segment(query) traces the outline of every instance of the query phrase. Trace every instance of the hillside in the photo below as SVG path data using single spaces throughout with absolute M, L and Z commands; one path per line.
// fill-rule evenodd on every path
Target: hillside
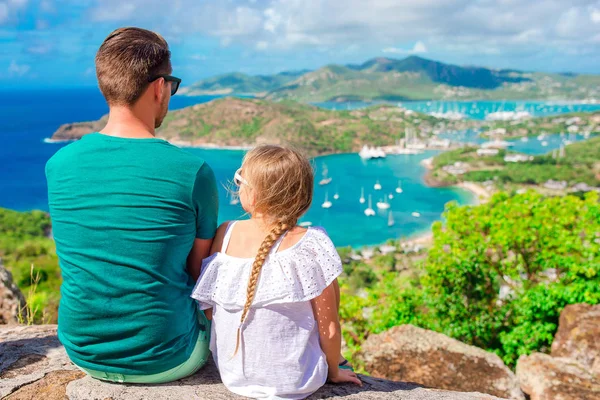
M 161 128 L 157 132 L 158 136 L 179 144 L 191 146 L 227 146 L 244 147 L 264 142 L 292 144 L 304 150 L 310 155 L 358 151 L 365 144 L 376 146 L 390 145 L 404 136 L 405 128 L 413 128 L 428 137 L 435 128 L 441 129 L 442 125 L 446 129 L 463 128 L 471 122 L 449 121 L 387 105 L 374 106 L 366 109 L 350 111 L 333 111 L 294 102 L 273 102 L 255 99 L 224 98 L 170 112 L 166 117 Z M 54 140 L 77 139 L 84 134 L 102 129 L 102 121 L 88 123 L 65 124 L 52 136 Z
M 532 100 L 537 99 L 588 99 L 600 97 L 600 75 L 557 74 L 511 70 L 499 70 L 481 67 L 452 65 L 415 56 L 411 56 L 401 60 L 386 58 L 375 58 L 359 65 L 328 65 L 314 71 L 302 73 L 281 73 L 276 75 L 251 77 L 240 74 L 230 74 L 198 82 L 190 87 L 187 93 L 199 93 L 197 88 L 215 93 L 252 94 L 274 100 L 287 99 L 304 102 L 363 100 L 388 100 L 393 101 L 447 99 L 469 100 L 480 99 Z

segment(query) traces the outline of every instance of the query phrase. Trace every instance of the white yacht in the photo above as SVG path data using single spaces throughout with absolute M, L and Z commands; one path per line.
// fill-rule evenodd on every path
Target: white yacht
M 401 187 L 401 183 L 402 182 L 398 181 L 398 185 L 396 189 L 395 190 L 396 193 L 400 194 L 404 191 L 403 190 Z
M 364 210 L 364 214 L 369 217 L 371 216 L 375 216 L 376 214 L 374 210 L 372 208 L 372 202 L 371 195 L 369 195 L 368 200 L 368 208 Z
M 323 203 L 322 204 L 322 208 L 328 209 L 329 208 L 333 205 L 332 204 L 328 199 L 328 194 L 326 191 L 325 198 L 325 199 Z
M 416 218 L 420 217 L 422 215 L 418 212 L 413 212 L 411 215 Z
M 303 221 L 305 222 L 301 222 L 300 221 L 299 226 L 304 227 L 308 227 L 312 226 L 312 222 L 310 221 Z
M 394 197 L 395 196 L 391 193 L 388 195 L 388 199 L 392 200 Z
M 333 178 L 328 177 L 328 170 L 326 165 L 324 163 L 323 166 L 323 178 L 319 181 L 319 185 L 323 186 L 328 184 L 331 183 L 332 179 Z
M 360 204 L 364 204 L 365 202 L 364 191 L 364 187 L 361 187 L 361 196 L 359 200 Z
M 388 216 L 388 227 L 390 227 L 394 225 L 395 224 L 395 220 L 394 222 L 392 211 L 389 211 Z
M 382 210 L 386 210 L 390 208 L 390 204 L 384 199 L 379 201 L 376 205 L 378 209 Z
M 374 186 L 374 190 L 381 190 L 382 188 L 382 187 L 378 180 L 377 180 Z

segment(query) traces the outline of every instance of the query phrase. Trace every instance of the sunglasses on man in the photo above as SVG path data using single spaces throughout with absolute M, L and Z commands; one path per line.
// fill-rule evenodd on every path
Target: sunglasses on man
M 161 75 L 157 75 L 150 78 L 149 78 L 148 82 L 153 82 L 158 79 L 161 78 L 168 82 L 171 82 L 171 96 L 175 95 L 178 90 L 179 87 L 182 80 L 179 78 L 170 75 L 162 74 Z

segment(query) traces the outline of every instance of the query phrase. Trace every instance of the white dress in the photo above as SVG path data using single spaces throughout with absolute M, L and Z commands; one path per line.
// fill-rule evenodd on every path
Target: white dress
M 240 347 L 235 357 L 236 335 L 245 302 L 247 285 L 254 259 L 233 257 L 225 254 L 234 222 L 228 226 L 221 251 L 204 260 L 201 275 L 191 296 L 198 301 L 201 309 L 213 308 L 210 348 L 224 384 L 230 391 L 243 396 L 268 399 L 303 399 L 317 390 L 325 383 L 328 373 L 326 358 L 320 347 L 318 330 L 310 301 L 320 295 L 342 272 L 342 265 L 335 247 L 323 229 L 310 227 L 300 241 L 288 249 L 277 251 L 283 237 L 277 241 L 264 263 L 257 285 L 256 294 L 240 335 Z

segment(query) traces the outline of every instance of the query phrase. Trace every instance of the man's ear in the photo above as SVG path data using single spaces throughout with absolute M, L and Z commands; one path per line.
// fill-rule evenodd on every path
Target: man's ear
M 165 81 L 164 78 L 158 78 L 158 79 L 151 83 L 152 86 L 153 84 L 153 90 L 154 96 L 158 103 L 162 105 L 162 100 L 164 96 L 164 86 Z

